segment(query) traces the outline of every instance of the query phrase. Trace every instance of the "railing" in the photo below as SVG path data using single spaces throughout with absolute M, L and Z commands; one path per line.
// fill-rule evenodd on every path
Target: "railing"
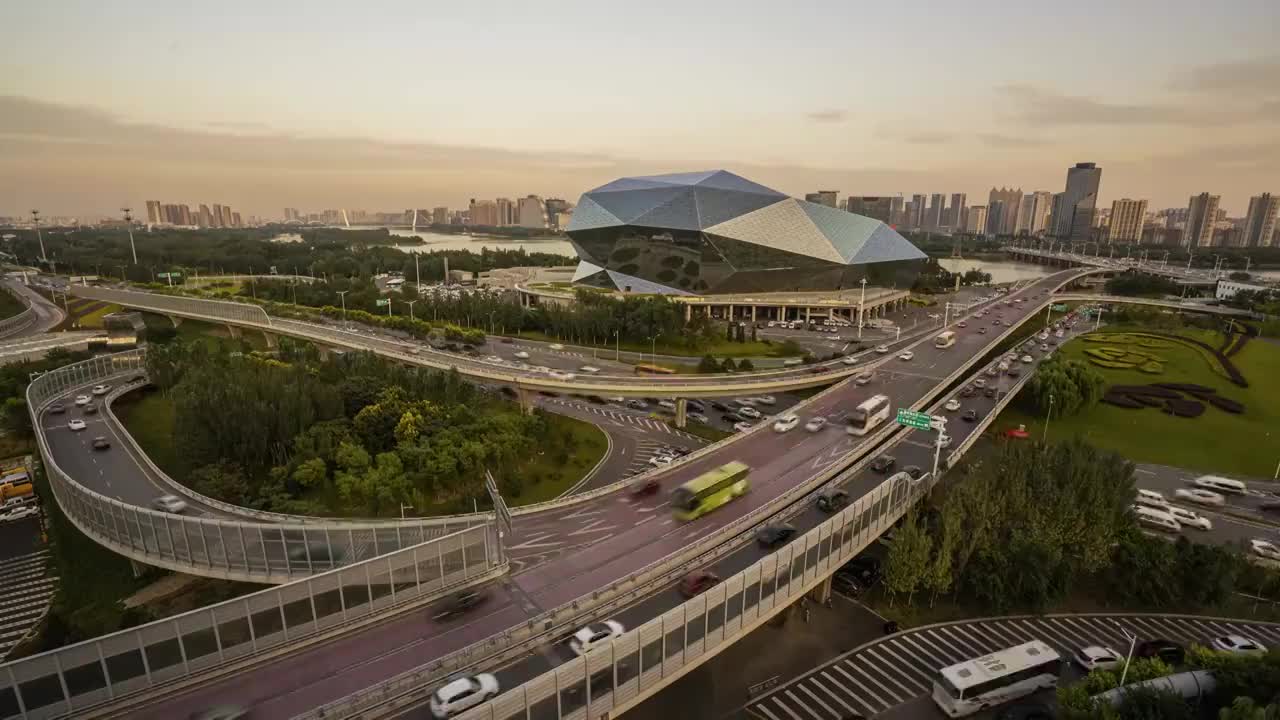
M 295 648 L 372 618 L 394 607 L 426 602 L 458 589 L 493 579 L 507 572 L 492 525 L 468 529 L 396 551 L 356 565 L 339 568 L 287 584 L 0 666 L 0 718 L 19 716 L 33 720 L 80 713 L 105 703 L 132 708 L 153 700 L 160 685 L 196 681 L 243 670 L 269 652 L 287 645 Z
M 331 525 L 255 523 L 176 515 L 133 506 L 104 496 L 72 479 L 56 463 L 41 420 L 46 406 L 69 391 L 111 378 L 124 378 L 141 373 L 143 354 L 135 350 L 68 365 L 39 376 L 27 388 L 27 402 L 39 448 L 46 461 L 49 481 L 58 502 L 69 519 L 86 535 L 116 552 L 143 563 L 197 575 L 254 582 L 282 583 L 344 564 L 366 560 L 447 534 L 451 529 L 449 519 L 371 523 L 336 522 Z

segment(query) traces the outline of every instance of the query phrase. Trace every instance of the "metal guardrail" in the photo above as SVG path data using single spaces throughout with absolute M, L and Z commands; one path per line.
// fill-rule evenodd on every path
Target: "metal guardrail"
M 283 646 L 298 646 L 370 619 L 394 607 L 431 601 L 457 589 L 493 579 L 507 571 L 493 526 L 471 528 L 390 553 L 360 564 L 331 570 L 305 579 L 112 634 L 0 665 L 0 717 L 20 717 L 37 720 L 69 714 L 80 717 L 105 705 L 132 708 L 153 698 L 161 686 L 239 671 Z
M 283 583 L 343 564 L 365 560 L 445 535 L 450 531 L 450 520 L 369 523 L 347 522 L 325 525 L 294 523 L 269 524 L 183 516 L 133 506 L 105 496 L 75 481 L 57 465 L 41 421 L 45 408 L 57 398 L 77 388 L 114 378 L 122 379 L 142 372 L 142 352 L 128 351 L 65 366 L 39 376 L 27 388 L 27 402 L 40 452 L 45 458 L 50 484 L 67 517 L 87 536 L 118 553 L 143 563 L 203 576 L 254 582 Z

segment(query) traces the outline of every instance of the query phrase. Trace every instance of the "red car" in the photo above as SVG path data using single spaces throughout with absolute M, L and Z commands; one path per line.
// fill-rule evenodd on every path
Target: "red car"
M 721 580 L 716 574 L 703 570 L 699 570 L 688 574 L 682 580 L 680 586 L 680 593 L 686 597 L 691 598 L 704 592 L 720 582 Z
M 1026 439 L 1030 436 L 1024 425 L 1020 425 L 1016 428 L 1009 429 L 1005 432 L 1005 436 L 1012 439 Z

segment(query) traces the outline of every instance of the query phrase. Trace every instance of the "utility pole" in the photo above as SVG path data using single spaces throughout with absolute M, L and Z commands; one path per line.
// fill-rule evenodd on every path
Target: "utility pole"
M 343 291 L 338 291 L 337 294 L 339 294 L 341 303 L 342 311 L 342 315 L 344 324 L 346 323 L 347 315 L 346 317 L 345 296 L 350 290 L 345 290 Z
M 1054 397 L 1051 393 L 1049 396 L 1049 406 L 1046 413 L 1046 417 L 1042 440 L 1042 444 L 1047 442 L 1047 434 L 1051 417 L 1051 413 L 1054 401 Z
M 137 265 L 137 260 L 136 249 L 132 229 L 131 208 L 126 207 L 122 209 L 130 241 L 131 251 L 133 260 L 133 264 Z
M 43 243 L 39 223 L 39 210 L 33 208 L 30 212 L 33 218 L 33 225 L 36 231 L 40 250 L 40 260 L 47 263 L 47 255 Z
M 413 307 L 416 302 L 418 302 L 418 299 L 408 301 L 402 301 L 409 306 L 411 321 L 415 320 L 414 312 Z

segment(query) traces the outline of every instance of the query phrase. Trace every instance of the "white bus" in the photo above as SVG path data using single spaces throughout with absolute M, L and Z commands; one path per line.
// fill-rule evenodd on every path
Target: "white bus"
M 1143 525 L 1161 531 L 1175 533 L 1181 532 L 1182 528 L 1176 517 L 1166 511 L 1142 505 L 1136 504 L 1132 506 L 1136 520 Z
M 950 717 L 961 717 L 1048 688 L 1056 687 L 1061 667 L 1060 655 L 1052 648 L 1038 639 L 1026 643 L 941 669 L 934 681 L 932 696 L 936 704 Z
M 1215 476 L 1206 475 L 1198 478 L 1194 481 L 1194 485 L 1206 489 L 1222 492 L 1241 494 L 1246 493 L 1247 487 L 1244 482 L 1237 480 Z
M 940 348 L 947 348 L 953 346 L 956 341 L 956 332 L 947 330 L 936 336 L 935 341 L 935 347 Z
M 890 406 L 890 399 L 884 395 L 876 395 L 858 405 L 849 415 L 847 422 L 847 433 L 854 435 L 864 435 L 888 419 Z

